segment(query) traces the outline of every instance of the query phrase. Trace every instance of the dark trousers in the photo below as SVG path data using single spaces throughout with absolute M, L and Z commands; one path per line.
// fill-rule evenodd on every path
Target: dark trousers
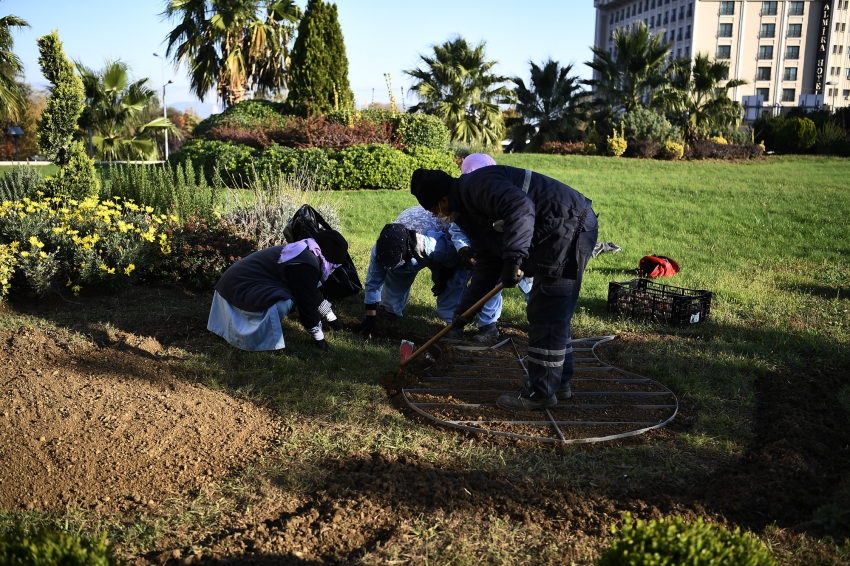
M 577 274 L 575 279 L 535 276 L 527 307 L 527 316 L 529 323 L 529 342 L 527 362 L 530 388 L 538 394 L 548 398 L 555 394 L 561 384 L 572 379 L 574 372 L 574 358 L 571 337 L 571 322 L 578 300 L 583 274 L 597 239 L 598 230 L 595 216 L 591 213 L 585 225 L 586 231 L 579 233 L 577 260 Z

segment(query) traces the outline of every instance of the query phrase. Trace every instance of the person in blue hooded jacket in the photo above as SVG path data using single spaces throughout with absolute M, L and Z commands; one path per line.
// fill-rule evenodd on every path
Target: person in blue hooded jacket
M 442 220 L 455 223 L 468 234 L 477 247 L 475 251 L 476 263 L 469 286 L 453 317 L 453 324 L 462 328 L 471 322 L 461 315 L 496 285 L 500 278 L 505 287 L 515 287 L 524 276 L 534 276 L 527 306 L 527 315 L 529 323 L 528 380 L 517 393 L 501 395 L 496 402 L 499 407 L 508 410 L 529 410 L 550 408 L 557 404 L 557 396 L 571 397 L 570 381 L 575 370 L 570 330 L 571 320 L 577 304 L 583 274 L 596 242 L 598 230 L 597 217 L 588 198 L 564 183 L 529 170 L 493 164 L 455 179 L 443 171 L 417 169 L 412 176 L 411 191 L 421 206 Z

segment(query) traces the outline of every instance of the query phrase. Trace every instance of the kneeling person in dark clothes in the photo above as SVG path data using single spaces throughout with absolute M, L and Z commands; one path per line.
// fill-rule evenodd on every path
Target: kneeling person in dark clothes
M 479 245 L 475 250 L 476 263 L 470 284 L 453 318 L 454 325 L 461 328 L 472 322 L 461 315 L 496 285 L 500 277 L 506 288 L 516 286 L 524 275 L 536 277 L 526 306 L 529 324 L 528 379 L 516 393 L 499 396 L 497 406 L 509 410 L 527 410 L 551 408 L 557 404 L 557 395 L 567 399 L 571 394 L 569 382 L 574 372 L 574 359 L 570 331 L 571 321 L 578 299 L 583 274 L 597 238 L 598 224 L 589 199 L 567 185 L 533 171 L 492 164 L 455 179 L 441 171 L 421 169 L 415 170 L 411 183 L 411 191 L 421 205 L 440 219 L 454 222 Z
M 207 329 L 222 337 L 235 347 L 249 351 L 277 350 L 285 347 L 281 321 L 297 305 L 300 323 L 313 336 L 315 346 L 323 351 L 329 350 L 321 327 L 323 319 L 333 327 L 336 320 L 329 303 L 323 299 L 318 291 L 319 284 L 327 279 L 331 272 L 346 261 L 348 244 L 341 234 L 331 229 L 317 232 L 316 237 L 281 246 L 276 246 L 257 251 L 240 260 L 228 268 L 217 283 Z

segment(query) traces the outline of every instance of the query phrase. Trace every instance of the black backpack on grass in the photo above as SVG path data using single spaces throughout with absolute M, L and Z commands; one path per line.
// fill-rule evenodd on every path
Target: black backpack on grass
M 363 289 L 362 285 L 350 255 L 346 253 L 346 261 L 338 268 L 334 270 L 320 288 L 322 295 L 329 300 L 338 300 L 355 294 Z M 287 224 L 284 230 L 284 235 L 288 243 L 314 237 L 318 231 L 333 229 L 324 219 L 321 214 L 309 205 L 305 204 L 298 210 Z

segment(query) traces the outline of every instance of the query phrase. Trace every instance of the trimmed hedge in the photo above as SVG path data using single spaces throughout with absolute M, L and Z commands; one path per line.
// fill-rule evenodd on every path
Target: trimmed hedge
M 718 143 L 711 140 L 697 140 L 690 144 L 685 155 L 687 159 L 697 160 L 706 159 L 749 159 L 760 157 L 764 152 L 763 148 L 759 145 L 755 144 L 747 144 L 743 145 Z
M 110 555 L 110 546 L 104 537 L 92 540 L 81 538 L 62 532 L 44 530 L 33 534 L 27 534 L 19 531 L 3 534 L 0 538 L 0 564 L 24 566 L 43 566 L 52 565 L 75 566 L 110 566 L 117 563 Z
M 314 177 L 316 186 L 342 190 L 369 188 L 404 189 L 409 187 L 410 177 L 416 168 L 440 169 L 454 176 L 459 176 L 460 172 L 451 152 L 434 150 L 423 146 L 409 146 L 403 151 L 384 144 L 364 144 L 348 147 L 339 151 L 318 148 L 294 149 L 274 144 L 262 150 L 222 141 L 193 139 L 186 143 L 183 149 L 171 158 L 173 162 L 181 164 L 190 161 L 203 169 L 208 179 L 212 180 L 217 169 L 225 183 L 231 186 L 247 186 L 257 175 L 307 173 Z
M 609 549 L 602 553 L 596 566 L 676 566 L 680 565 L 699 566 L 776 566 L 776 562 L 762 543 L 748 533 L 743 533 L 737 528 L 732 532 L 719 525 L 704 522 L 700 517 L 695 523 L 686 523 L 681 518 L 654 520 L 648 523 L 638 520 L 634 522 L 628 513 L 623 528 L 619 534 L 612 526 L 612 531 L 616 536 Z
M 227 108 L 221 113 L 212 115 L 199 123 L 192 132 L 192 136 L 199 137 L 203 136 L 213 128 L 227 123 L 233 126 L 239 126 L 246 128 L 268 127 L 273 124 L 278 124 L 287 117 L 282 115 L 284 104 L 258 99 L 256 100 L 245 100 Z

